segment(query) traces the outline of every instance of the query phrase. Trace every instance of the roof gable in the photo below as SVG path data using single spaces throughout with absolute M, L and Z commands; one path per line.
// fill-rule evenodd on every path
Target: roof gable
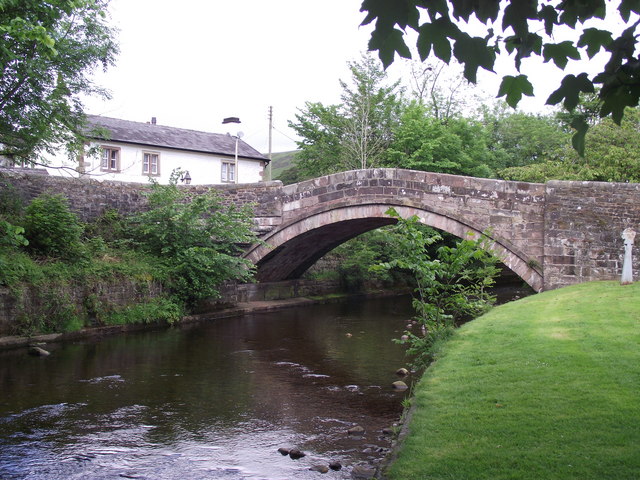
M 148 123 L 136 122 L 101 116 L 87 115 L 88 129 L 87 136 L 93 139 L 146 145 L 150 147 L 160 147 L 205 153 L 234 156 L 236 143 L 235 137 L 228 134 L 221 134 L 171 127 Z M 242 157 L 268 161 L 266 157 L 242 140 L 238 141 L 238 156 Z M 96 127 L 107 130 L 111 135 L 105 136 L 99 136 L 92 132 Z

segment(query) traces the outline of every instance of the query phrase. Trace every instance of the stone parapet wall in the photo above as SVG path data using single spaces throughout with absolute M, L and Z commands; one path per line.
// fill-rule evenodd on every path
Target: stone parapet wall
M 549 181 L 546 185 L 544 289 L 548 290 L 571 284 L 595 280 L 619 280 L 621 275 L 624 246 L 621 234 L 628 227 L 640 232 L 640 184 L 588 182 Z M 636 241 L 633 269 L 636 280 L 640 270 L 640 242 Z
M 147 194 L 150 190 L 150 184 L 131 183 L 107 181 L 100 181 L 86 177 L 76 178 L 33 174 L 28 170 L 21 171 L 0 169 L 0 197 L 4 191 L 18 196 L 26 204 L 32 199 L 43 193 L 62 194 L 68 199 L 71 210 L 75 212 L 83 222 L 90 221 L 102 215 L 106 210 L 113 209 L 126 216 L 147 209 Z M 206 185 L 190 186 L 182 185 L 178 186 L 189 195 L 201 195 L 213 189 L 218 192 L 224 203 L 237 205 L 252 204 L 254 211 L 256 230 L 259 234 L 265 233 L 280 223 L 281 204 L 280 199 L 281 181 L 250 184 Z
M 393 222 L 384 212 L 392 205 L 407 214 L 417 214 L 429 225 L 462 236 L 468 231 L 487 231 L 500 248 L 505 264 L 536 289 L 550 289 L 590 280 L 618 279 L 621 273 L 624 249 L 620 233 L 628 226 L 640 232 L 640 184 L 553 181 L 543 185 L 394 169 L 370 169 L 338 173 L 283 187 L 280 181 L 249 184 L 235 184 L 204 186 L 179 186 L 190 195 L 197 195 L 215 189 L 227 204 L 252 204 L 254 211 L 255 230 L 269 245 L 255 246 L 246 255 L 258 265 L 268 281 L 294 278 L 338 244 L 360 233 Z M 98 217 L 107 209 L 115 209 L 125 215 L 146 209 L 146 195 L 150 185 L 55 177 L 20 171 L 0 169 L 0 199 L 4 192 L 14 193 L 26 202 L 43 192 L 60 193 L 68 198 L 71 208 L 85 221 Z M 634 272 L 637 276 L 640 265 L 635 254 Z

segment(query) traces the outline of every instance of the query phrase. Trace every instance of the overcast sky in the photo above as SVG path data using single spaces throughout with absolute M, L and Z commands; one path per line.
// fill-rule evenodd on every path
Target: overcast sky
M 145 122 L 156 116 L 158 124 L 221 133 L 242 131 L 246 142 L 263 153 L 268 152 L 268 108 L 273 105 L 273 152 L 295 150 L 295 134 L 286 124 L 307 101 L 335 104 L 339 102 L 340 91 L 339 79 L 349 80 L 348 61 L 357 61 L 366 49 L 371 27 L 358 27 L 365 15 L 358 11 L 362 0 L 324 0 L 320 2 L 305 0 L 181 0 L 111 0 L 111 21 L 119 30 L 120 54 L 115 67 L 97 75 L 97 82 L 111 91 L 113 98 L 109 101 L 87 100 L 87 113 Z M 539 108 L 563 75 L 552 68 L 541 69 L 534 67 L 525 72 L 544 80 L 535 85 L 539 100 L 522 103 L 527 110 Z M 482 74 L 485 91 L 496 95 L 499 77 L 492 74 Z M 243 124 L 230 128 L 222 123 L 223 117 L 238 116 Z M 400 75 L 401 67 L 393 64 L 389 75 Z M 500 70 L 500 74 L 515 74 L 512 68 Z

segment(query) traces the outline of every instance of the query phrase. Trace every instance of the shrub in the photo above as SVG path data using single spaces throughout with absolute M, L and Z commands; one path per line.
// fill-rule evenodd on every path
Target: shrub
M 107 325 L 144 324 L 148 324 L 156 322 L 164 322 L 171 325 L 175 323 L 179 322 L 184 313 L 180 305 L 170 299 L 162 298 L 157 298 L 145 303 L 140 303 L 118 308 L 105 314 L 102 320 Z
M 155 256 L 164 264 L 169 287 L 187 306 L 194 306 L 199 300 L 219 296 L 219 286 L 224 282 L 234 280 L 249 281 L 254 267 L 250 262 L 239 257 L 242 245 L 255 242 L 256 238 L 252 231 L 252 211 L 250 205 L 241 208 L 225 205 L 215 190 L 188 200 L 173 180 L 169 185 L 154 184 L 149 197 L 150 209 L 133 217 L 132 229 L 135 245 L 143 251 Z
M 400 268 L 411 272 L 415 280 L 416 287 L 414 291 L 413 307 L 417 314 L 415 319 L 419 325 L 419 333 L 407 331 L 398 342 L 409 345 L 407 353 L 415 357 L 414 366 L 423 367 L 430 363 L 437 345 L 451 335 L 456 321 L 474 317 L 488 311 L 495 299 L 488 291 L 499 271 L 496 265 L 498 259 L 486 248 L 484 236 L 477 240 L 469 239 L 459 240 L 454 246 L 444 245 L 434 250 L 434 246 L 443 239 L 439 234 L 422 229 L 419 220 L 416 216 L 404 219 L 392 208 L 385 212 L 398 220 L 395 230 L 399 233 L 396 244 L 396 258 L 392 261 L 381 264 L 375 268 L 387 270 L 394 268 Z
M 80 237 L 83 230 L 77 216 L 69 209 L 67 201 L 62 195 L 56 195 L 42 194 L 31 201 L 25 211 L 24 223 L 25 235 L 29 241 L 29 250 L 41 255 L 64 258 L 68 260 L 76 260 L 82 256 Z
M 26 253 L 7 248 L 0 248 L 0 286 L 5 286 L 16 289 L 21 282 L 26 282 L 36 284 L 43 280 L 44 276 L 42 270 Z

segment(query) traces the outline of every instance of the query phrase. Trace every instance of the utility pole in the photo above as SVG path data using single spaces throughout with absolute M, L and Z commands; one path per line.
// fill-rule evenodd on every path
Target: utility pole
M 268 114 L 269 122 L 269 129 L 268 156 L 269 162 L 266 169 L 266 176 L 265 180 L 268 181 L 272 180 L 271 175 L 272 148 L 272 141 L 273 119 L 273 108 L 271 105 L 269 108 L 269 116 Z

